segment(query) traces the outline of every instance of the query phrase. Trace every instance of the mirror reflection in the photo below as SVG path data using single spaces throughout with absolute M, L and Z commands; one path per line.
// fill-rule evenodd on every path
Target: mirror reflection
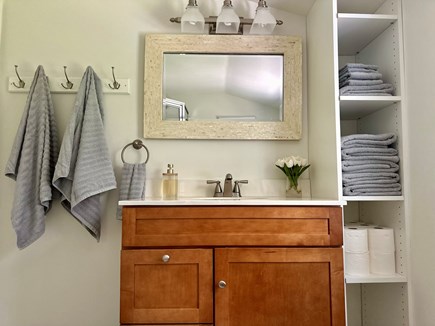
M 277 54 L 258 55 L 252 54 L 164 53 L 163 62 L 163 92 L 162 119 L 179 121 L 206 120 L 259 121 L 283 121 L 283 114 L 284 64 L 283 55 Z

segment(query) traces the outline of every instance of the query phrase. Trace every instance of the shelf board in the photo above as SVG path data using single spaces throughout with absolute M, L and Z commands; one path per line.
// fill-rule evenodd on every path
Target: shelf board
M 345 274 L 345 280 L 347 284 L 358 283 L 405 283 L 407 282 L 407 278 L 403 275 L 397 274 L 391 276 L 377 275 L 373 275 L 373 274 L 366 276 L 353 276 Z
M 342 199 L 346 201 L 402 201 L 404 200 L 404 196 L 343 196 L 343 198 Z
M 401 101 L 401 96 L 340 96 L 340 116 L 341 120 L 353 120 L 361 118 L 384 108 L 391 105 Z
M 345 12 L 350 13 L 375 13 L 378 8 L 383 4 L 385 0 L 373 0 L 369 1 L 353 0 L 338 0 L 337 2 L 337 6 L 338 12 L 345 13 Z
M 373 40 L 383 32 L 398 19 L 397 15 L 364 14 L 358 14 L 338 13 L 338 52 L 340 56 L 353 56 L 357 54 Z

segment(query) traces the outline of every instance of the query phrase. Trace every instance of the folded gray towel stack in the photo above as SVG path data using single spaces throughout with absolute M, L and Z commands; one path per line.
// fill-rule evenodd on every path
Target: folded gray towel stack
M 393 85 L 383 82 L 382 75 L 378 70 L 378 66 L 374 65 L 359 63 L 348 63 L 339 70 L 339 79 L 340 95 L 361 96 L 389 96 L 393 95 L 394 91 Z
M 101 81 L 92 68 L 88 67 L 83 77 L 76 97 L 74 110 L 65 132 L 53 179 L 53 184 L 62 194 L 62 204 L 98 241 L 100 237 L 101 220 L 100 194 L 117 187 L 111 160 L 104 133 L 103 119 L 102 86 Z
M 399 167 L 399 158 L 397 149 L 392 147 L 395 143 L 397 139 L 397 135 L 390 133 L 384 134 L 356 134 L 342 137 L 341 140 L 343 194 L 347 196 L 396 196 L 401 195 L 400 177 L 398 173 Z
M 17 235 L 17 247 L 22 249 L 31 244 L 43 235 L 45 228 L 45 216 L 51 206 L 52 200 L 58 193 L 52 186 L 51 182 L 58 155 L 58 146 L 57 129 L 55 123 L 53 106 L 47 78 L 41 65 L 36 71 L 33 81 L 30 88 L 26 104 L 15 139 L 11 154 L 6 166 L 5 175 L 17 181 L 11 216 L 13 226 Z

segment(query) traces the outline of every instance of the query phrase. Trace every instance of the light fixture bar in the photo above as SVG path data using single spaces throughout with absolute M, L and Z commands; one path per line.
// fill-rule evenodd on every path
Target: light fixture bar
M 209 33 L 212 34 L 216 34 L 216 28 L 217 16 L 211 16 L 209 17 L 205 17 L 205 24 L 209 24 Z M 240 30 L 243 30 L 243 26 L 246 25 L 252 25 L 254 19 L 252 19 L 244 18 L 240 17 L 240 20 L 239 34 L 243 34 Z M 172 17 L 174 18 L 170 18 L 170 22 L 175 23 L 181 23 L 181 17 Z M 278 25 L 282 25 L 284 21 L 280 20 L 276 20 L 276 24 Z

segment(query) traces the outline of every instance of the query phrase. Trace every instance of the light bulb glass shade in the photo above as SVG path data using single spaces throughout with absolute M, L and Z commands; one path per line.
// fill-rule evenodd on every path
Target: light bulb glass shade
M 204 17 L 199 10 L 200 9 L 196 6 L 191 6 L 189 5 L 181 18 L 181 32 L 184 33 L 204 33 L 205 20 Z
M 272 34 L 277 22 L 276 21 L 275 17 L 272 15 L 267 7 L 258 7 L 250 30 L 250 34 Z
M 239 32 L 240 19 L 232 7 L 226 6 L 222 6 L 222 10 L 217 19 L 216 24 L 216 33 L 219 34 L 235 34 Z

